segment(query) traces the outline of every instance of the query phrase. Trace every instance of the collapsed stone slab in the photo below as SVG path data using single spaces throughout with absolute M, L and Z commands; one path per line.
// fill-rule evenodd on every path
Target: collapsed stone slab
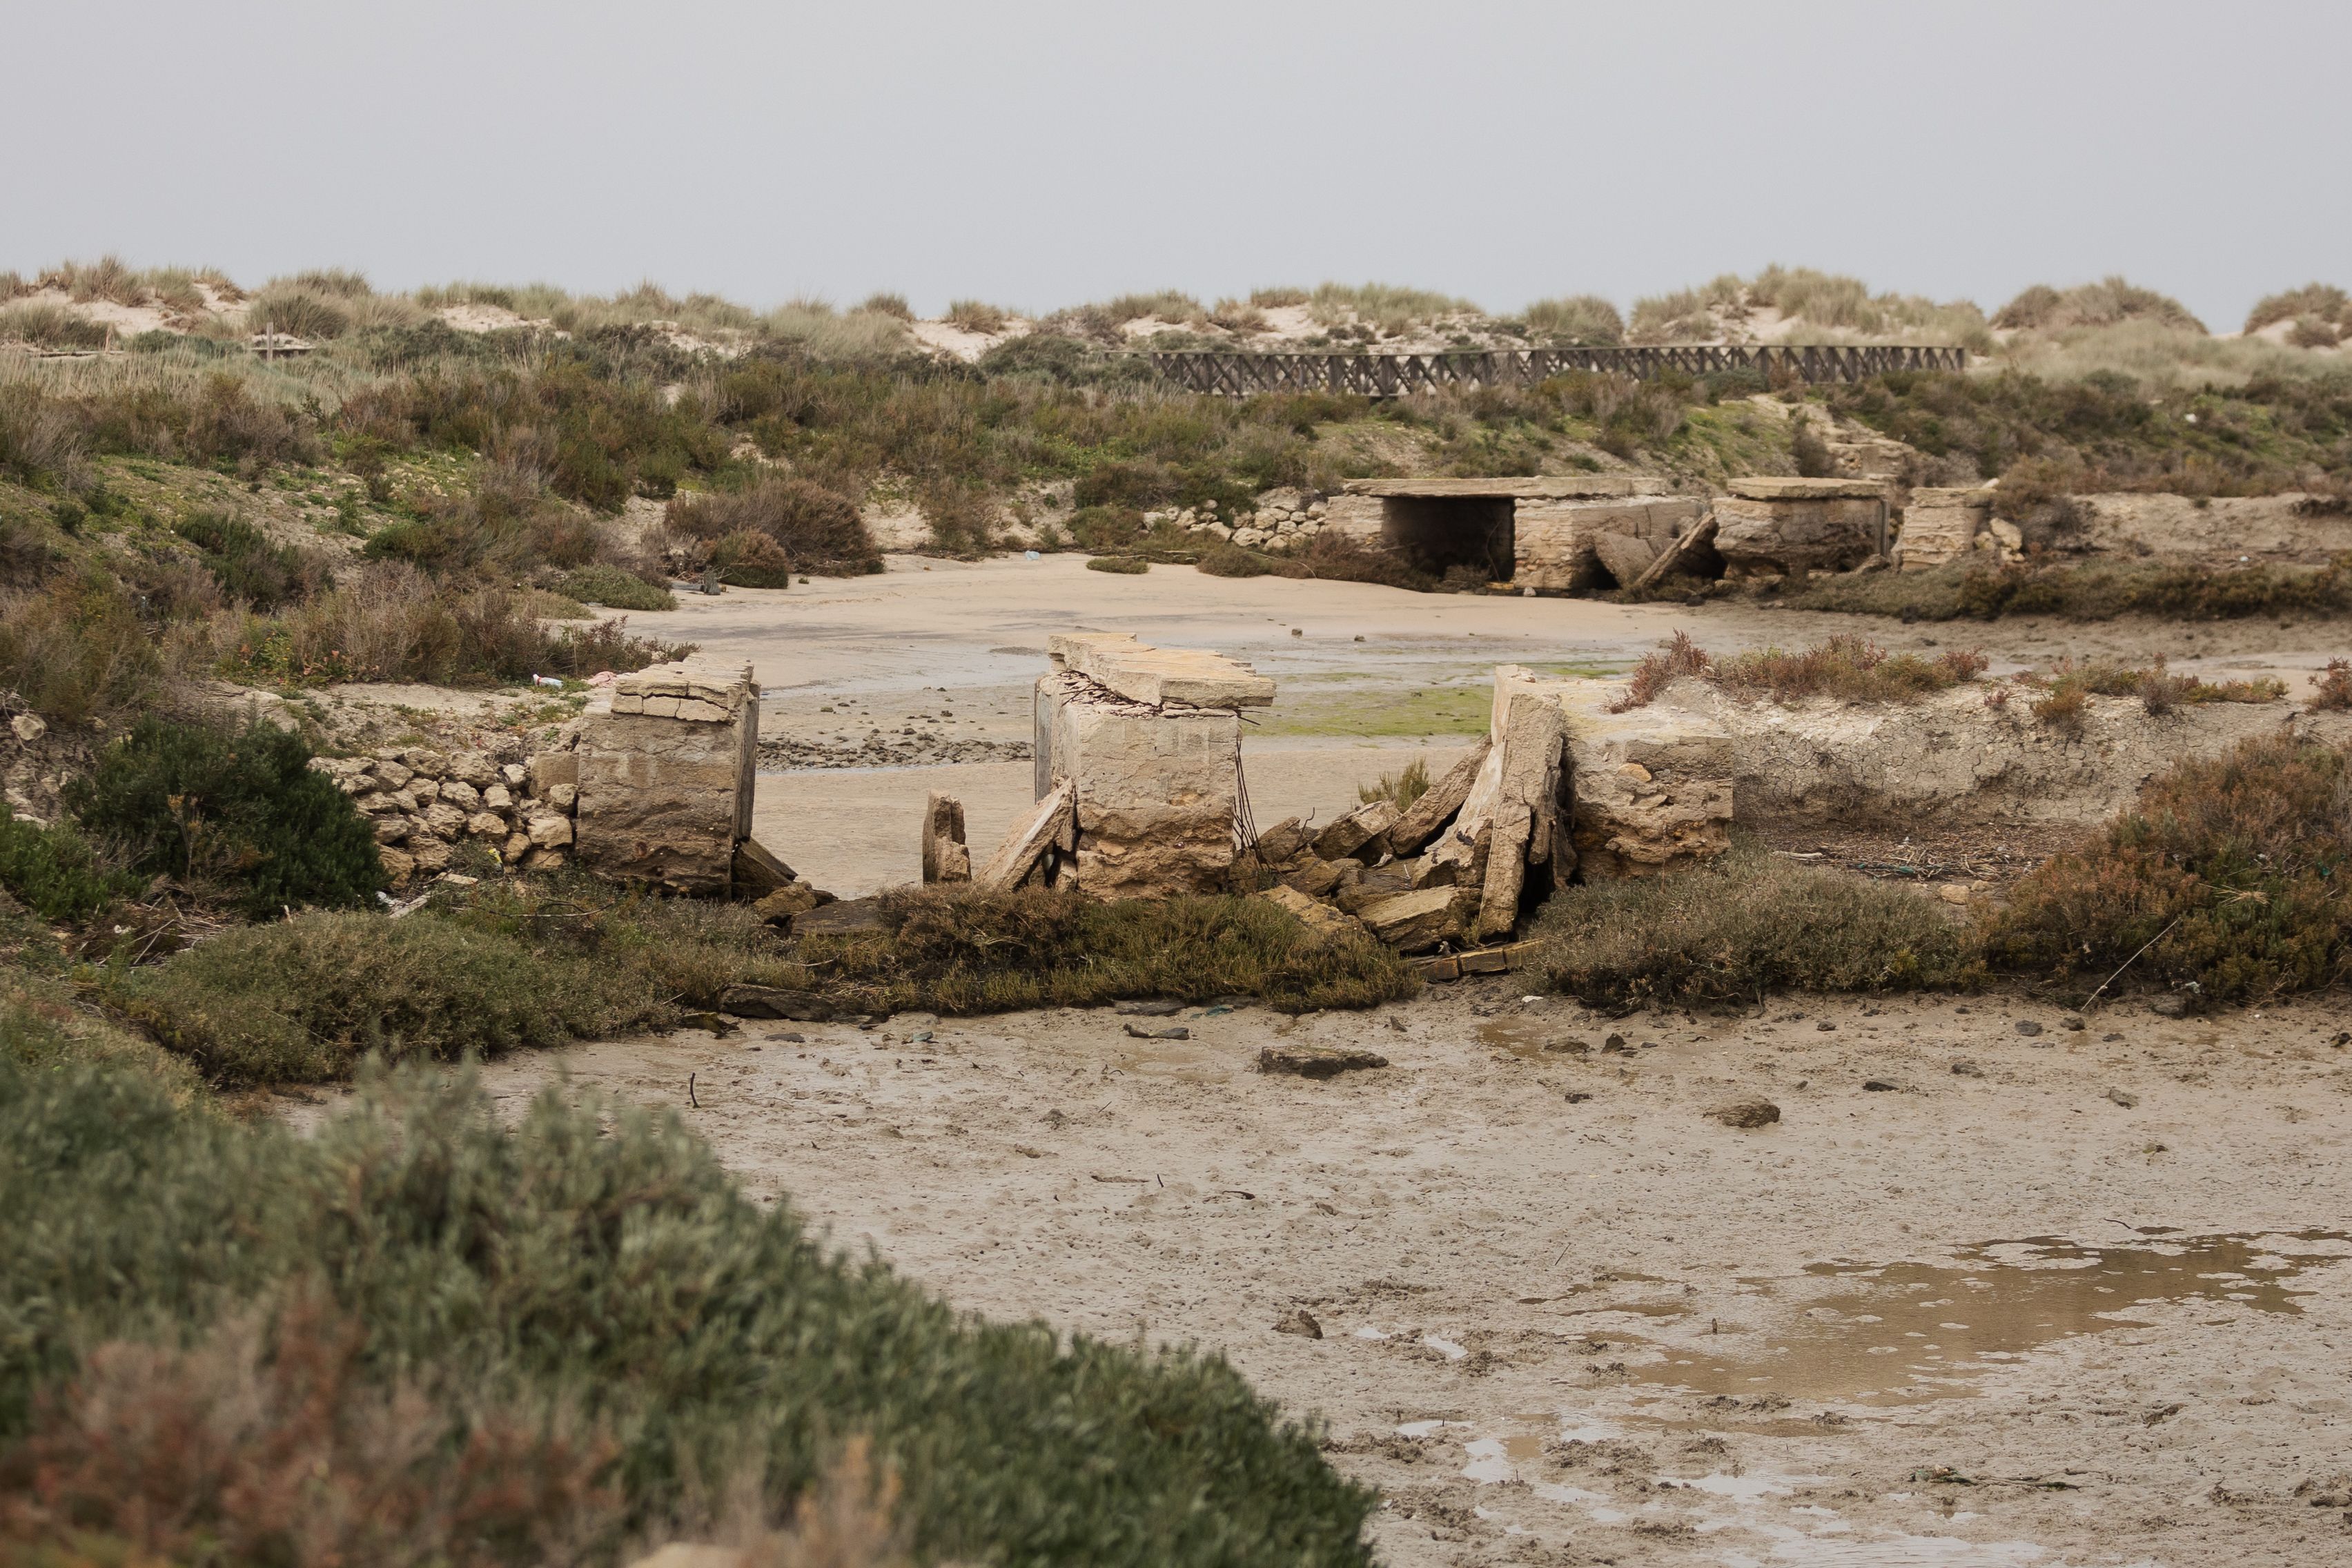
M 1625 689 L 1619 683 L 1591 680 L 1538 682 L 1535 688 L 1560 713 L 1568 819 L 1565 853 L 1555 850 L 1555 873 L 1564 882 L 1570 871 L 1585 880 L 1654 875 L 1703 864 L 1727 850 L 1734 804 L 1734 760 L 1729 731 L 1706 714 L 1656 704 L 1619 713 L 1610 710 Z
M 736 846 L 750 836 L 758 722 L 757 688 L 751 668 L 684 660 L 622 676 L 583 712 L 577 745 L 574 852 L 583 867 L 613 879 L 648 883 L 679 894 L 724 895 L 730 888 Z
M 1100 898 L 1146 898 L 1221 890 L 1229 885 L 1235 858 L 1240 770 L 1240 709 L 1270 703 L 1275 684 L 1247 666 L 1204 650 L 1155 648 L 1123 635 L 1072 634 L 1048 639 L 1055 669 L 1039 679 L 1034 691 L 1034 788 L 1039 800 L 1066 785 L 1071 795 L 1071 840 L 1047 868 L 1052 880 Z
M 1887 503 L 1885 485 L 1876 481 L 1772 477 L 1733 479 L 1728 496 L 1717 498 L 1715 547 L 1724 559 L 1727 576 L 1741 577 L 1785 574 L 1793 571 L 1844 571 L 1885 553 L 1887 540 Z

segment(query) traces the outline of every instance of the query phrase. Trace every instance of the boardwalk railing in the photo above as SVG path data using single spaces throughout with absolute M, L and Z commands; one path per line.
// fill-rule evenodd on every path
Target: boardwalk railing
M 1786 377 L 1807 383 L 1853 382 L 1894 371 L 1961 371 L 1967 367 L 1965 349 L 1921 345 L 1768 346 L 1673 346 L 1438 352 L 1424 353 L 1235 353 L 1199 352 L 1153 353 L 1150 357 L 1157 373 L 1192 391 L 1240 396 L 1264 392 L 1325 390 L 1385 397 L 1449 386 L 1530 384 L 1571 371 L 1613 374 L 1646 380 L 1670 371 L 1695 376 L 1752 370 L 1769 381 Z

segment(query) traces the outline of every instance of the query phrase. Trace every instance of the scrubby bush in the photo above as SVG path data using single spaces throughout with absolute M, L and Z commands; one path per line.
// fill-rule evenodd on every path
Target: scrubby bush
M 1783 859 L 1753 841 L 1742 837 L 1711 865 L 1672 876 L 1622 879 L 1574 887 L 1548 902 L 1535 928 L 1539 963 L 1551 986 L 1597 1005 L 1750 1002 L 1775 991 L 1869 992 L 1966 985 L 1977 973 L 1973 935 L 1913 887 L 1879 883 Z
M 1129 555 L 1102 555 L 1089 558 L 1086 563 L 1088 570 L 1118 574 L 1142 574 L 1150 570 L 1150 562 L 1143 557 Z
M 1767 697 L 1785 702 L 1822 695 L 1852 702 L 1906 702 L 1953 688 L 1981 676 L 1990 660 L 1975 650 L 1956 650 L 1930 659 L 1911 654 L 1894 655 L 1856 634 L 1836 634 L 1813 648 L 1794 654 L 1773 648 L 1749 651 L 1718 661 L 1696 647 L 1685 632 L 1677 631 L 1664 648 L 1648 655 L 1637 665 L 1616 710 L 1623 711 L 1653 702 L 1675 679 L 1688 677 L 1705 679 L 1730 694 L 1742 698 Z
M 765 534 L 793 561 L 797 570 L 823 574 L 854 574 L 882 570 L 881 558 L 854 501 L 837 492 L 798 478 L 772 478 L 742 490 L 694 493 L 675 498 L 667 510 L 668 527 L 692 538 L 714 541 L 746 531 Z
M 144 886 L 143 880 L 107 865 L 82 836 L 67 824 L 43 826 L 18 818 L 5 800 L 0 800 L 0 885 L 44 921 L 75 923 L 89 919 L 116 900 L 131 896 Z
M 2352 860 L 2352 760 L 2344 749 L 2293 735 L 2248 740 L 2226 756 L 2186 762 L 2146 786 L 2135 806 L 2116 816 L 2095 847 L 2057 856 L 2020 881 L 1987 931 L 1986 951 L 1996 965 L 2095 986 L 2128 965 L 2126 985 L 2193 986 L 2208 1000 L 2248 999 L 2341 984 L 2352 973 L 2352 903 L 2346 897 L 2345 868 Z
M 1549 344 L 1567 346 L 1616 346 L 1623 342 L 1625 321 L 1616 307 L 1607 300 L 1590 294 L 1539 300 L 1528 306 L 1522 316 L 1529 333 Z
M 159 964 L 112 978 L 108 1003 L 195 1063 L 208 1079 L 229 1087 L 347 1078 L 370 1051 L 393 1059 L 456 1060 L 669 1023 L 675 1015 L 656 989 L 630 967 L 533 946 L 502 931 L 425 913 L 393 921 L 375 912 L 310 912 L 276 924 L 229 931 Z
M 1417 759 L 1398 773 L 1383 773 L 1375 784 L 1359 785 L 1359 802 L 1366 804 L 1383 800 L 1402 811 L 1410 808 L 1432 785 L 1425 760 Z
M 164 676 L 164 663 L 122 584 L 94 570 L 58 575 L 37 593 L 0 597 L 0 684 L 13 688 L 32 710 L 54 722 L 78 726 L 149 703 L 156 694 Z
M 258 722 L 238 732 L 150 718 L 101 753 L 90 776 L 68 784 L 66 803 L 87 832 L 119 849 L 131 871 L 222 885 L 247 913 L 268 916 L 288 906 L 365 904 L 386 881 L 368 820 L 324 774 L 310 768 L 310 748 L 299 736 Z
M 199 549 L 203 562 L 223 594 L 264 613 L 310 596 L 332 581 L 325 563 L 315 554 L 277 543 L 257 528 L 230 514 L 200 510 L 174 525 L 174 531 Z
M 2250 312 L 2242 329 L 2248 336 L 2281 321 L 2310 321 L 2335 329 L 2352 329 L 2352 297 L 2340 288 L 2315 282 L 2300 289 L 2263 297 Z
M 2132 284 L 2118 275 L 2061 291 L 2043 285 L 2031 286 L 2011 300 L 1990 321 L 1995 328 L 2054 332 L 2076 327 L 2108 325 L 2126 321 L 2141 320 L 2202 335 L 2208 329 L 2177 300 Z
M 896 1482 L 896 1519 L 920 1560 L 1173 1568 L 1354 1568 L 1370 1560 L 1361 1531 L 1374 1497 L 1328 1468 L 1314 1427 L 1292 1424 L 1217 1356 L 1119 1347 L 1035 1324 L 991 1325 L 926 1295 L 877 1262 L 835 1256 L 785 1204 L 755 1205 L 676 1117 L 547 1091 L 511 1127 L 478 1089 L 413 1070 L 373 1079 L 313 1134 L 175 1109 L 166 1092 L 128 1071 L 79 1068 L 37 1075 L 0 1058 L 0 1547 L 40 1562 L 119 1548 L 124 1561 L 443 1562 L 458 1568 L 625 1560 L 635 1542 L 710 1531 L 709 1500 L 740 1479 L 753 1518 L 783 1519 L 858 1435 Z M 204 1513 L 239 1473 L 257 1484 L 220 1519 Z
M 1325 944 L 1278 907 L 1249 897 L 1202 897 L 1103 903 L 1073 894 L 1037 889 L 994 896 L 941 888 L 885 895 L 882 934 L 804 939 L 800 956 L 828 973 L 827 994 L 869 1011 L 923 1009 L 953 1013 L 988 1012 L 1048 1005 L 1093 1005 L 1124 997 L 1164 996 L 1202 1001 L 1234 994 L 1255 997 L 1281 1011 L 1365 1006 L 1411 994 L 1415 982 L 1390 950 L 1368 940 Z
M 1273 558 L 1245 549 L 1227 542 L 1221 542 L 1208 548 L 1196 563 L 1197 570 L 1205 574 L 1229 578 L 1253 577 L 1272 574 L 1278 569 Z
M 600 563 L 587 565 L 564 576 L 557 584 L 557 590 L 582 602 L 622 610 L 665 611 L 677 609 L 676 598 L 667 587 L 659 586 L 617 566 Z
M 2316 569 L 2265 563 L 2216 568 L 2194 563 L 2107 562 L 2074 565 L 1951 563 L 1925 572 L 1885 573 L 1817 581 L 1783 601 L 1802 609 L 1895 616 L 1905 620 L 1994 619 L 2005 615 L 2053 615 L 2078 620 L 2102 620 L 2134 613 L 2175 619 L 2218 619 L 2268 616 L 2333 614 L 2352 607 L 2352 556 Z
M 2306 707 L 2312 711 L 2352 711 L 2352 661 L 2338 658 L 2328 661 L 2322 674 L 2315 678 L 2313 693 L 2306 701 Z
M 0 342 L 22 342 L 50 350 L 94 350 L 103 347 L 112 336 L 107 327 L 57 304 L 36 300 L 0 305 Z
M 961 300 L 950 302 L 944 321 L 962 331 L 978 334 L 992 335 L 1003 331 L 1010 323 L 1010 314 L 1001 308 L 973 300 Z
M 737 586 L 766 588 L 785 588 L 791 586 L 793 561 L 770 534 L 747 530 L 727 534 L 711 544 L 709 563 L 719 572 L 721 582 Z

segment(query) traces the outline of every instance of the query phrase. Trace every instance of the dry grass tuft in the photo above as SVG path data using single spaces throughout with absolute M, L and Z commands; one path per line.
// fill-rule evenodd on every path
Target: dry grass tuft
M 1001 308 L 974 299 L 950 301 L 943 320 L 961 331 L 982 335 L 996 335 L 1005 331 L 1012 320 L 1011 313 Z
M 2338 331 L 2352 330 L 2352 295 L 2335 286 L 2314 282 L 2302 288 L 2264 297 L 2249 312 L 2242 331 L 2250 335 L 2281 321 L 2313 321 Z
M 1753 650 L 1719 662 L 1698 647 L 1685 632 L 1677 631 L 1666 647 L 1645 657 L 1637 667 L 1614 710 L 1625 711 L 1652 703 L 1675 679 L 1696 677 L 1743 700 L 1768 696 L 1783 703 L 1822 695 L 1853 702 L 1908 702 L 1976 679 L 1989 665 L 1986 657 L 1973 650 L 1954 651 L 1929 660 L 1912 654 L 1895 655 L 1854 634 L 1840 634 L 1804 652 L 1791 654 L 1774 648 Z
M 2352 661 L 2338 658 L 2329 660 L 2323 674 L 2315 679 L 2314 692 L 2305 704 L 2311 711 L 2352 711 Z
M 1382 773 L 1376 784 L 1359 785 L 1359 801 L 1367 804 L 1377 801 L 1387 801 L 1402 811 L 1409 808 L 1427 792 L 1432 783 L 1425 760 L 1417 759 L 1401 772 Z
M 2075 328 L 2110 326 L 2128 321 L 2147 321 L 2175 331 L 2204 335 L 2207 327 L 2177 300 L 2132 284 L 2117 274 L 2062 291 L 2044 285 L 2031 286 L 2014 298 L 1992 318 L 1991 325 L 1998 329 L 2054 333 Z
M 1555 346 L 1615 346 L 1624 342 L 1625 321 L 1617 309 L 1611 301 L 1591 294 L 1541 300 L 1528 305 L 1520 316 L 1531 335 Z

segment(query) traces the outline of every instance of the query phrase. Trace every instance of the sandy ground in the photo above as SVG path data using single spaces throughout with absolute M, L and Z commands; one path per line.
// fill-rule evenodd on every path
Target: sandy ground
M 964 1308 L 1108 1336 L 1215 1348 L 1293 1415 L 1327 1419 L 1333 1463 L 1383 1489 L 1376 1542 L 1389 1563 L 1934 1564 L 1942 1566 L 2352 1563 L 2352 1498 L 2315 1508 L 2352 1479 L 2352 1185 L 2340 1153 L 2352 1117 L 2352 1024 L 2338 1005 L 2175 1022 L 2119 1007 L 2073 1030 L 2051 1009 L 1998 998 L 1870 1004 L 1787 999 L 1751 1017 L 1598 1016 L 1504 976 L 1443 988 L 1380 1013 L 1287 1019 L 1248 1005 L 1148 1019 L 1107 1010 L 682 1033 L 513 1058 L 485 1070 L 509 1110 L 554 1081 L 678 1109 L 759 1197 L 790 1197 L 844 1248 L 868 1248 Z M 1095 574 L 1066 556 L 961 563 L 895 556 L 883 575 L 699 599 L 631 624 L 758 667 L 764 737 L 836 760 L 886 742 L 912 766 L 804 766 L 761 776 L 760 836 L 821 884 L 849 895 L 911 879 L 925 792 L 962 797 L 975 844 L 990 843 L 1030 796 L 1025 761 L 929 762 L 1027 741 L 1030 689 L 1053 630 L 1111 629 L 1248 658 L 1280 684 L 1244 743 L 1258 820 L 1352 805 L 1357 785 L 1423 754 L 1438 766 L 1482 723 L 1494 662 L 1593 673 L 1622 669 L 1677 627 L 1720 652 L 1858 629 L 1896 649 L 1980 645 L 2003 670 L 2093 656 L 2238 674 L 2315 668 L 2332 652 L 2326 624 L 1912 626 L 1778 611 L 1402 595 L 1364 585 Z M 1260 1047 L 1284 1040 L 1370 1045 L 1392 1065 L 1320 1084 L 1251 1071 Z M 1996 882 L 2048 844 L 1917 847 Z M 1758 1096 L 1780 1107 L 1777 1124 L 1736 1131 L 1703 1114 L 1724 1100 Z M 1823 840 L 1826 858 L 1872 870 L 1885 847 Z M 1183 1040 L 1137 1039 L 1126 1026 L 1185 1028 Z
M 1755 1017 L 1597 1016 L 1565 1000 L 1523 1001 L 1508 977 L 1443 988 L 1381 1013 L 1286 1018 L 1248 1006 L 1154 1020 L 1097 1010 L 843 1026 L 772 1026 L 603 1044 L 494 1064 L 486 1079 L 511 1112 L 555 1079 L 679 1110 L 761 1199 L 785 1194 L 845 1249 L 868 1248 L 964 1308 L 1111 1337 L 1216 1348 L 1291 1413 L 1326 1418 L 1333 1463 L 1384 1490 L 1375 1537 L 1386 1563 L 2012 1564 L 2352 1562 L 2346 1508 L 2311 1506 L 2351 1466 L 2352 1184 L 2339 1153 L 2352 1117 L 2341 1008 L 2304 1007 L 2215 1025 L 2112 1010 L 2074 1031 L 2051 1009 L 1994 998 L 1865 1005 L 1789 1000 Z M 1320 1083 L 1251 1071 L 1258 1048 L 1281 1040 L 1370 1044 L 1392 1065 Z M 1735 1131 L 1703 1112 L 1744 1096 L 1777 1103 L 1779 1124 Z M 1124 1025 L 1187 1027 L 1184 1042 L 1135 1040 Z M 1304 1310 L 1322 1337 L 1278 1331 Z

